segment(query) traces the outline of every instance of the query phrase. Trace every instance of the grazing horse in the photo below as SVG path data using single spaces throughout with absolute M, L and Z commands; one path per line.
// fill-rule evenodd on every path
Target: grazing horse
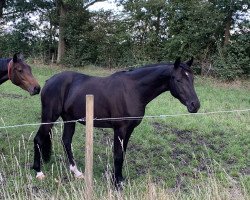
M 37 81 L 33 76 L 31 71 L 31 67 L 18 57 L 18 54 L 16 54 L 12 57 L 14 58 L 0 59 L 0 85 L 10 79 L 12 83 L 16 85 L 29 92 L 31 94 L 29 95 L 34 95 L 39 94 L 40 90 L 40 86 Z
M 74 72 L 63 72 L 53 76 L 46 83 L 41 92 L 42 112 L 42 123 L 34 139 L 34 161 L 33 168 L 37 173 L 36 177 L 42 180 L 45 176 L 41 170 L 41 154 L 45 162 L 50 159 L 51 149 L 51 141 L 50 132 L 54 122 L 61 116 L 64 121 L 75 120 L 85 118 L 85 96 L 88 94 L 94 94 L 94 118 L 103 120 L 94 120 L 94 127 L 113 128 L 114 132 L 114 147 L 113 151 L 114 157 L 114 180 L 117 187 L 123 180 L 122 169 L 124 157 L 129 139 L 135 127 L 140 124 L 141 119 L 119 120 L 111 120 L 106 118 L 133 117 L 144 116 L 146 105 L 152 100 L 165 91 L 170 91 L 173 96 L 186 106 L 189 112 L 194 113 L 198 111 L 200 104 L 193 85 L 194 79 L 191 67 L 194 58 L 185 63 L 181 63 L 179 57 L 174 64 L 158 64 L 148 65 L 134 70 L 117 72 L 107 77 L 96 77 Z M 72 154 L 71 144 L 76 122 L 64 123 L 64 129 L 62 139 L 69 162 L 71 171 L 78 177 L 83 177 L 82 173 L 78 170 Z M 85 124 L 84 120 L 78 122 Z

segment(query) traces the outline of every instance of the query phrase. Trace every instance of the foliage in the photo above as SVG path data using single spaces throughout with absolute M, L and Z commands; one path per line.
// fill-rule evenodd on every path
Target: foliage
M 214 61 L 214 68 L 216 75 L 221 77 L 226 80 L 232 80 L 236 78 L 238 78 L 242 76 L 249 77 L 250 75 L 250 46 L 245 44 L 249 43 L 250 38 L 250 34 L 239 34 L 241 35 L 236 35 L 234 39 L 231 44 L 230 44 L 225 47 L 218 47 L 218 54 L 215 56 Z
M 36 45 L 37 38 L 32 35 L 30 31 L 35 30 L 35 25 L 29 22 L 26 18 L 22 18 L 22 20 L 15 25 L 15 29 L 11 33 L 5 34 L 1 37 L 0 38 L 0 52 L 2 57 L 8 56 L 13 54 L 15 52 L 19 52 L 22 48 L 24 53 L 29 54 L 29 52 L 33 52 L 32 46 L 33 47 L 35 43 Z
M 27 57 L 36 55 L 36 57 L 40 57 L 40 56 L 46 60 L 46 54 L 51 54 L 51 48 L 53 52 L 54 51 L 56 31 L 55 28 L 55 14 L 52 1 L 31 0 L 27 1 L 26 0 L 10 1 L 6 0 L 6 8 L 4 11 L 4 16 L 2 21 L 7 29 L 1 31 L 0 44 L 0 50 L 1 56 L 6 56 L 12 54 L 15 52 L 23 52 Z
M 64 32 L 63 34 L 66 42 L 67 51 L 65 57 L 63 58 L 63 62 L 68 66 L 82 66 L 87 62 L 91 63 L 95 60 L 94 56 L 95 54 L 91 48 L 93 46 L 91 38 L 88 38 L 87 35 L 93 28 L 92 24 L 89 23 L 90 15 L 87 11 L 82 11 L 82 9 L 77 6 L 74 9 L 72 8 L 68 11 L 65 17 L 63 22 L 65 27 Z
M 128 22 L 130 27 L 129 30 L 131 33 L 131 39 L 133 43 L 133 48 L 136 52 L 140 52 L 141 58 L 137 59 L 145 60 L 154 61 L 154 62 L 163 60 L 164 56 L 163 47 L 163 43 L 168 37 L 168 33 L 167 31 L 168 27 L 167 18 L 167 14 L 166 9 L 168 5 L 166 1 L 161 0 L 157 0 L 151 1 L 139 0 L 141 1 L 128 1 L 122 2 L 124 7 L 125 13 L 128 13 Z
M 94 41 L 98 41 L 96 43 L 97 57 L 96 64 L 99 65 L 108 67 L 125 66 L 131 65 L 135 63 L 135 56 L 132 52 L 132 43 L 128 29 L 128 25 L 127 20 L 115 15 L 110 12 L 100 12 L 95 15 L 92 19 L 92 23 L 94 23 L 94 28 L 91 34 Z
M 58 52 L 59 28 L 61 27 L 65 49 L 65 53 L 62 59 L 62 63 L 67 66 L 83 66 L 87 64 L 91 64 L 108 67 L 127 66 L 138 65 L 151 62 L 173 61 L 176 57 L 181 56 L 184 60 L 194 56 L 196 61 L 196 67 L 201 74 L 209 74 L 226 79 L 244 78 L 249 76 L 248 63 L 249 58 L 247 40 L 249 33 L 249 11 L 249 0 L 236 0 L 232 1 L 224 0 L 192 0 L 188 1 L 178 0 L 173 1 L 157 0 L 115 0 L 124 8 L 122 12 L 108 11 L 88 11 L 88 6 L 102 0 L 88 0 L 84 1 L 76 0 L 18 0 L 7 1 L 3 14 L 2 22 L 6 25 L 1 27 L 0 46 L 0 56 L 6 56 L 15 51 L 22 51 L 28 56 L 41 58 L 47 63 L 57 56 Z M 60 17 L 60 5 L 64 6 L 65 16 Z M 9 26 L 13 27 L 10 31 L 3 30 Z
M 179 55 L 183 55 L 186 59 L 194 55 L 198 59 L 205 59 L 211 55 L 214 51 L 215 47 L 215 42 L 221 39 L 222 28 L 221 19 L 221 14 L 215 10 L 213 10 L 213 5 L 207 2 L 202 2 L 198 0 L 193 0 L 184 2 L 182 1 L 173 1 L 169 9 L 169 33 L 171 36 L 169 40 L 167 41 L 165 46 L 168 57 L 173 59 Z M 206 50 L 209 54 L 204 54 Z M 211 12 L 206 12 L 209 10 Z

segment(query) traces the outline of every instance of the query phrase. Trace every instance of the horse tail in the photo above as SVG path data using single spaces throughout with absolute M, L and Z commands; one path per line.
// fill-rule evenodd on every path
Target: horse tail
M 46 134 L 43 139 L 42 152 L 42 157 L 45 162 L 48 162 L 50 160 L 51 156 L 52 148 L 51 133 L 49 131 L 49 134 Z

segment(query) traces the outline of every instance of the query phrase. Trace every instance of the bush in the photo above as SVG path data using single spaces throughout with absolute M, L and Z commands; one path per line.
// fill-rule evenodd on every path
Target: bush
M 233 80 L 237 78 L 246 78 L 250 76 L 250 49 L 249 45 L 247 45 L 250 39 L 250 36 L 246 34 L 242 34 L 237 36 L 236 37 L 230 44 L 223 48 L 219 47 L 218 46 L 218 51 L 216 55 L 214 57 L 214 61 L 213 63 L 215 75 L 226 80 Z

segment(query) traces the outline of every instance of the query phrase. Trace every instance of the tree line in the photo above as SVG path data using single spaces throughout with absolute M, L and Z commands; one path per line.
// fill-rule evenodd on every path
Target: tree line
M 249 0 L 138 0 L 116 0 L 117 4 L 123 7 L 122 11 L 92 11 L 88 8 L 100 0 L 0 0 L 0 18 L 1 22 L 0 35 L 0 57 L 10 56 L 14 52 L 21 51 L 28 57 L 39 59 L 46 63 L 53 62 L 59 63 L 69 66 L 83 66 L 87 64 L 92 64 L 105 67 L 120 67 L 133 66 L 156 62 L 171 61 L 180 55 L 184 60 L 194 56 L 196 61 L 195 66 L 195 72 L 199 74 L 216 76 L 229 80 L 250 77 L 250 17 Z

